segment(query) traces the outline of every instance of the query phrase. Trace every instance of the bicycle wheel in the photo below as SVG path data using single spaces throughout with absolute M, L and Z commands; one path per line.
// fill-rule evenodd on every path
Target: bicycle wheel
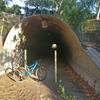
M 25 78 L 26 80 L 26 73 L 25 75 L 26 71 L 24 68 L 19 68 L 15 70 L 13 75 L 13 79 L 17 82 L 20 82 L 24 80 Z
M 37 78 L 37 80 L 41 81 L 45 79 L 47 75 L 47 73 L 45 67 L 41 66 L 40 66 L 36 69 L 35 74 Z
M 12 68 L 6 68 L 5 71 L 6 75 L 11 79 L 13 80 L 13 75 Z

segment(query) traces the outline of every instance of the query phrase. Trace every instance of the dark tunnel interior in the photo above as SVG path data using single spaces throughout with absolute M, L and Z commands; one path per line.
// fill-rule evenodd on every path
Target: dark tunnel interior
M 46 58 L 53 59 L 54 50 L 52 48 L 52 44 L 55 43 L 57 44 L 57 56 L 59 61 L 63 61 L 67 63 L 69 63 L 69 60 L 71 60 L 71 51 L 69 45 L 66 45 L 63 38 L 62 38 L 60 29 L 56 28 L 51 26 L 52 27 L 44 28 L 31 28 L 27 31 L 26 38 L 27 42 L 26 43 L 27 50 L 28 64 L 33 63 L 31 62 L 35 59 L 41 59 Z

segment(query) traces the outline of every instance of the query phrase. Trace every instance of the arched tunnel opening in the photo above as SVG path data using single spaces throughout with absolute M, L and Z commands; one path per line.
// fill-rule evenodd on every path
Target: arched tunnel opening
M 26 39 L 27 40 L 25 45 L 27 49 L 27 55 L 28 61 L 27 61 L 29 64 L 32 63 L 32 60 L 37 59 L 47 58 L 52 59 L 54 55 L 53 54 L 52 44 L 55 43 L 57 44 L 57 48 L 58 58 L 59 61 L 64 61 L 68 65 L 72 58 L 72 51 L 70 47 L 69 43 L 67 44 L 65 39 L 63 38 L 62 33 L 66 35 L 68 35 L 68 33 L 64 32 L 62 32 L 62 30 L 57 23 L 54 22 L 52 18 L 54 17 L 49 18 L 48 16 L 31 16 L 33 17 L 29 17 L 26 21 L 23 21 L 22 28 L 24 35 L 25 33 Z
M 98 66 L 94 63 L 82 48 L 82 47 L 76 35 L 67 24 L 62 21 L 58 18 L 54 16 L 40 15 L 34 15 L 29 17 L 25 20 L 23 20 L 23 22 L 19 24 L 18 23 L 18 27 L 14 26 L 10 31 L 5 39 L 3 48 L 8 51 L 11 50 L 12 45 L 13 43 L 12 41 L 15 35 L 19 35 L 19 33 L 20 33 L 24 34 L 26 38 L 25 47 L 27 50 L 27 59 L 28 64 L 31 64 L 35 58 L 36 60 L 40 59 L 44 59 L 45 58 L 50 60 L 53 59 L 53 49 L 51 48 L 53 43 L 55 43 L 57 44 L 58 58 L 58 62 L 61 61 L 62 61 L 66 64 L 70 65 L 73 69 L 93 87 L 95 83 L 95 89 L 100 92 L 100 90 L 98 87 L 100 83 L 100 77 L 97 76 L 100 76 L 100 70 L 98 70 Z M 91 77 L 92 75 L 93 77 L 93 78 Z M 96 83 L 93 82 L 97 81 L 96 82 Z
M 27 39 L 26 46 L 27 52 L 28 64 L 32 63 L 32 60 L 37 59 L 51 59 L 49 60 L 53 59 L 54 55 L 53 53 L 54 53 L 53 49 L 52 48 L 52 44 L 56 43 L 57 45 L 57 53 L 58 61 L 62 61 L 66 63 L 67 64 L 69 64 L 69 60 L 70 61 L 72 57 L 70 48 L 68 44 L 66 44 L 62 36 L 61 35 L 61 29 L 60 31 L 59 27 L 56 27 L 52 25 L 49 25 L 49 26 L 45 28 L 40 27 L 36 27 L 34 28 L 31 24 L 31 28 L 30 26 L 29 29 L 25 32 L 26 34 L 26 41 Z
M 27 59 L 28 64 L 33 63 L 31 62 L 35 59 L 39 59 L 46 58 L 53 59 L 54 57 L 54 50 L 52 48 L 52 44 L 57 44 L 57 52 L 58 62 L 61 61 L 65 62 L 67 64 L 71 64 L 78 61 L 79 55 L 80 50 L 81 52 L 80 44 L 75 34 L 66 23 L 65 23 L 58 18 L 54 16 L 40 15 L 35 15 L 28 17 L 20 23 L 19 24 L 12 27 L 12 28 L 8 34 L 4 43 L 4 48 L 8 50 L 12 48 L 13 44 L 13 42 L 14 36 L 18 37 L 20 33 L 24 35 L 26 37 L 25 47 L 27 50 Z

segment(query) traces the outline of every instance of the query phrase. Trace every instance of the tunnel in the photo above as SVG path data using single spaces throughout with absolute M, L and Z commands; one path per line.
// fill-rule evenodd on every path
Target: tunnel
M 10 41 L 14 35 L 19 33 L 19 31 L 25 35 L 26 39 L 25 47 L 27 50 L 28 63 L 32 63 L 32 59 L 37 59 L 42 58 L 40 59 L 47 58 L 52 59 L 53 55 L 53 49 L 51 48 L 52 44 L 56 43 L 57 44 L 58 60 L 59 61 L 63 61 L 68 65 L 72 67 L 76 72 L 78 74 L 85 80 L 89 83 L 89 85 L 93 87 L 95 84 L 95 88 L 97 92 L 100 92 L 100 86 L 99 88 L 100 80 L 100 71 L 95 63 L 91 60 L 83 49 L 79 40 L 76 35 L 72 30 L 69 25 L 65 23 L 60 19 L 54 16 L 40 15 L 35 15 L 28 17 L 24 20 L 21 22 L 19 26 L 17 24 L 17 27 L 15 26 L 10 30 L 6 38 L 4 43 L 4 47 L 5 49 L 9 49 L 11 47 L 7 45 L 9 44 L 11 45 Z
M 78 50 L 79 46 L 78 48 L 79 44 L 78 39 L 77 39 L 76 35 L 71 33 L 70 30 L 69 26 L 65 27 L 66 24 L 62 24 L 64 23 L 61 21 L 59 21 L 59 19 L 55 17 L 51 16 L 42 16 L 38 15 L 40 16 L 32 16 L 28 18 L 24 21 L 23 20 L 22 27 L 23 34 L 25 34 L 27 42 L 26 41 L 26 46 L 28 54 L 28 62 L 31 63 L 32 59 L 45 58 L 47 58 L 52 59 L 53 55 L 53 49 L 51 48 L 52 44 L 56 43 L 57 45 L 58 60 L 61 61 L 63 61 L 67 63 L 65 64 L 70 64 L 71 61 L 72 63 L 73 53 L 76 57 L 78 51 L 76 51 L 75 48 Z M 75 35 L 73 36 L 76 37 L 76 38 L 71 37 L 71 35 Z M 77 45 L 78 43 L 78 47 Z
M 52 44 L 57 44 L 57 53 L 58 61 L 63 61 L 67 63 L 65 64 L 69 64 L 70 60 L 71 62 L 72 56 L 72 51 L 70 50 L 70 46 L 67 42 L 67 44 L 65 44 L 65 40 L 62 35 L 63 34 L 67 34 L 69 33 L 62 32 L 62 28 L 61 27 L 57 25 L 57 23 L 47 17 L 33 16 L 27 20 L 28 21 L 22 24 L 23 28 L 22 28 L 26 38 L 26 42 L 25 47 L 27 48 L 28 58 L 28 63 L 31 63 L 32 61 L 32 59 L 40 59 L 47 58 L 52 59 L 53 57 L 53 53 Z

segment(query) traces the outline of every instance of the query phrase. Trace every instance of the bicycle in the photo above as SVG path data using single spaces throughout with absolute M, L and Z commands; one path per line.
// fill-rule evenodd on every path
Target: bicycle
M 5 71 L 5 72 L 9 78 L 10 78 L 17 82 L 24 81 L 22 80 L 26 79 L 27 76 L 29 76 L 33 79 L 35 79 L 41 81 L 45 79 L 47 75 L 46 68 L 42 65 L 39 64 L 39 61 L 35 61 L 33 64 L 25 66 L 26 67 L 20 67 L 14 70 L 13 68 L 9 68 L 9 66 Z

